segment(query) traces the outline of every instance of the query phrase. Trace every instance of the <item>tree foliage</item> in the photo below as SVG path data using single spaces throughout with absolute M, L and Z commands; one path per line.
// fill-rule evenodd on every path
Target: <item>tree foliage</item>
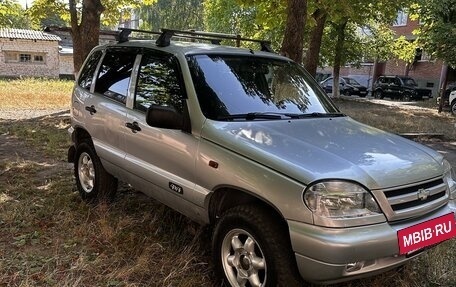
M 0 0 L 0 28 L 19 28 L 26 29 L 30 28 L 30 24 L 28 20 L 26 12 L 18 2 L 14 0 Z
M 158 0 L 157 2 L 149 5 L 141 5 L 137 10 L 141 20 L 140 28 L 142 29 L 158 31 L 161 28 L 183 29 L 184 30 L 190 29 L 203 30 L 203 0 L 192 0 L 188 1 L 182 0 Z
M 423 27 L 420 35 L 424 49 L 435 57 L 441 59 L 453 67 L 456 67 L 456 0 L 421 0 L 421 5 L 416 7 L 420 18 L 420 21 L 425 23 Z
M 266 39 L 272 41 L 272 47 L 276 50 L 280 50 L 284 30 L 286 10 L 286 1 L 276 0 L 270 1 L 248 0 L 207 0 L 203 2 L 204 12 L 204 25 L 207 30 L 233 34 L 239 34 L 245 37 L 257 39 Z M 250 44 L 245 45 L 250 47 Z
M 155 2 L 154 0 L 141 1 L 137 0 L 69 0 L 68 2 L 63 0 L 36 0 L 30 9 L 31 15 L 36 21 L 40 21 L 50 15 L 60 15 L 63 20 L 69 21 L 71 27 L 71 31 L 73 42 L 73 60 L 75 72 L 78 72 L 84 60 L 92 49 L 99 43 L 99 33 L 101 24 L 110 25 L 118 23 L 122 16 L 128 15 L 133 8 L 138 6 L 142 3 L 147 4 Z

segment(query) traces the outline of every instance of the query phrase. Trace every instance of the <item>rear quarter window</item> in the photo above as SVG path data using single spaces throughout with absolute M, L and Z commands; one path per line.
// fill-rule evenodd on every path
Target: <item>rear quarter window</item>
M 99 61 L 102 55 L 102 51 L 94 51 L 89 57 L 81 71 L 78 81 L 78 85 L 83 88 L 89 90 L 92 84 L 95 71 L 97 67 Z

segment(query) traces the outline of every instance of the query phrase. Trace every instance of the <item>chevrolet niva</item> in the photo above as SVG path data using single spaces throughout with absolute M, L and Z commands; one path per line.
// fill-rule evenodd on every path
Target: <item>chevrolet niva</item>
M 450 164 L 438 153 L 422 145 L 358 122 L 343 114 L 301 66 L 287 58 L 270 52 L 268 42 L 245 39 L 224 34 L 179 31 L 163 29 L 157 40 L 128 40 L 129 29 L 123 29 L 119 36 L 119 42 L 97 47 L 90 53 L 76 81 L 72 97 L 70 132 L 73 144 L 68 151 L 68 160 L 74 163 L 77 188 L 83 199 L 90 201 L 114 196 L 119 179 L 198 222 L 213 225 L 212 252 L 216 272 L 225 283 L 232 286 L 293 286 L 306 282 L 331 283 L 369 276 L 398 267 L 428 248 L 456 236 L 455 215 L 456 185 Z M 260 42 L 262 51 L 219 45 L 225 39 Z M 194 38 L 209 40 L 212 44 L 196 43 Z M 186 37 L 191 38 L 189 42 L 175 41 Z

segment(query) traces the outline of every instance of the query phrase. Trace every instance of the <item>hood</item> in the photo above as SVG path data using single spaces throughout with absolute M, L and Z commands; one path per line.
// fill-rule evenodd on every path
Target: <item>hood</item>
M 371 189 L 388 188 L 416 182 L 442 175 L 443 171 L 441 164 L 443 157 L 431 149 L 403 138 L 357 122 L 348 117 L 338 117 L 334 118 L 313 118 L 294 120 L 227 122 L 219 122 L 207 120 L 202 132 L 202 138 L 250 159 L 305 184 L 322 179 L 344 179 L 358 182 Z

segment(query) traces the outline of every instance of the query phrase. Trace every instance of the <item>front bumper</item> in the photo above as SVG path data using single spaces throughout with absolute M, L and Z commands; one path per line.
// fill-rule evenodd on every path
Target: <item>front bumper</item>
M 420 253 L 415 254 L 411 256 L 399 255 L 397 231 L 440 216 L 456 211 L 456 204 L 453 202 L 425 216 L 411 220 L 392 224 L 386 222 L 384 223 L 366 226 L 345 228 L 330 228 L 311 225 L 294 221 L 288 221 L 292 246 L 295 253 L 297 265 L 301 276 L 307 281 L 327 284 L 340 282 L 373 275 L 387 271 L 403 264 Z

